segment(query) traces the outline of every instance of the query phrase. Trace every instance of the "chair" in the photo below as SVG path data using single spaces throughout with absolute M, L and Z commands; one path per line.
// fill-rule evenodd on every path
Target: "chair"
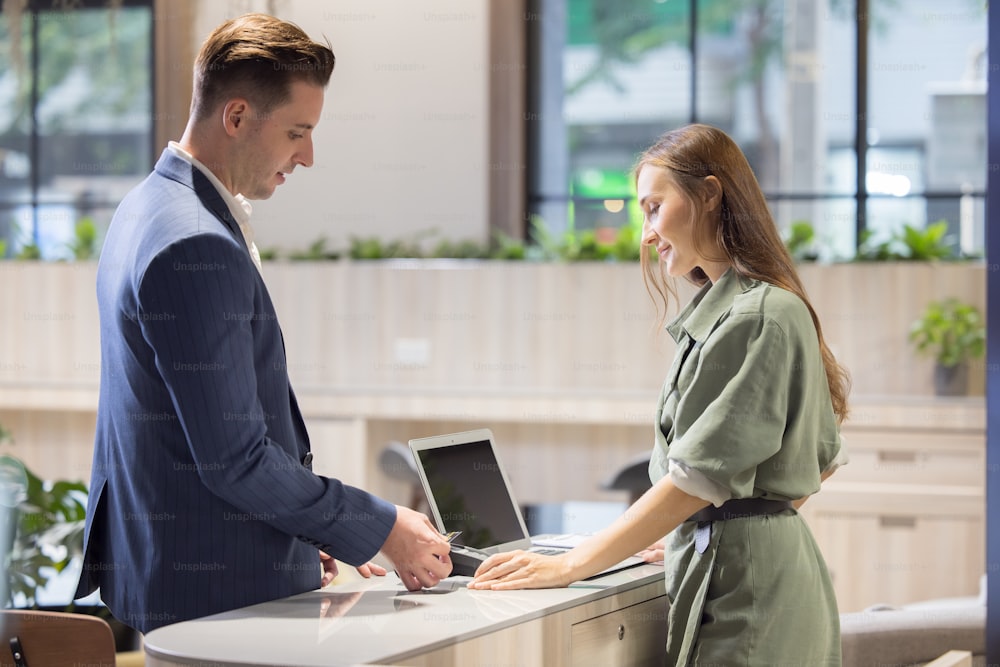
M 75 667 L 80 665 L 116 667 L 116 647 L 111 627 L 102 619 L 88 615 L 63 612 L 44 612 L 28 610 L 0 610 L 0 667 Z
M 843 665 L 853 667 L 876 667 L 893 664 L 900 665 L 924 665 L 924 667 L 979 666 L 985 663 L 986 629 L 986 578 L 982 577 L 979 596 L 933 599 L 900 606 L 876 605 L 863 611 L 840 614 Z
M 378 465 L 382 472 L 391 478 L 409 484 L 410 492 L 409 508 L 418 511 L 425 505 L 426 500 L 411 450 L 405 445 L 397 441 L 389 441 L 380 453 Z
M 629 504 L 633 503 L 651 487 L 648 469 L 650 460 L 650 454 L 646 452 L 632 458 L 623 466 L 614 472 L 602 485 L 602 489 L 625 491 L 629 492 Z

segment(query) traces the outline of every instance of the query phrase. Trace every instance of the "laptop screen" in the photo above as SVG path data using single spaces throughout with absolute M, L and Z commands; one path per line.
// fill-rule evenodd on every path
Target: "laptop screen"
M 517 509 L 509 492 L 505 478 L 489 438 L 480 440 L 450 444 L 429 448 L 415 448 L 415 453 L 426 480 L 432 506 L 436 506 L 444 531 L 463 531 L 455 542 L 471 547 L 483 549 L 524 539 L 526 535 Z

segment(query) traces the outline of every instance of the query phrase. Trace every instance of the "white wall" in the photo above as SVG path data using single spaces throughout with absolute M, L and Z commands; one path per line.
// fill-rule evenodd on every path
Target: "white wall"
M 320 124 L 315 133 L 315 164 L 311 169 L 297 170 L 270 200 L 255 203 L 254 224 L 260 248 L 301 249 L 322 235 L 329 237 L 328 247 L 344 248 L 350 236 L 376 236 L 385 240 L 437 229 L 433 238 L 487 240 L 488 114 L 488 0 L 211 0 L 198 1 L 194 49 L 216 25 L 227 18 L 251 11 L 271 12 L 297 24 L 319 42 L 328 37 L 337 59 Z

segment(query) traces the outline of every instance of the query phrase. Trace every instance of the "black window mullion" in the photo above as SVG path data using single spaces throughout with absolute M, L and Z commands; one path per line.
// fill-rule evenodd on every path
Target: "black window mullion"
M 856 0 L 856 37 L 855 126 L 856 174 L 856 226 L 855 249 L 860 250 L 861 242 L 867 226 L 867 186 L 866 182 L 867 170 L 867 134 L 868 92 L 869 0 Z
M 36 8 L 32 7 L 29 13 L 29 18 L 31 30 L 30 59 L 31 81 L 29 103 L 29 147 L 30 161 L 29 184 L 32 219 L 32 243 L 38 246 L 40 242 L 39 234 L 40 176 L 40 137 L 37 114 L 39 95 L 40 52 L 39 45 L 40 33 L 38 12 Z
M 698 82 L 698 40 L 697 36 L 698 20 L 698 0 L 689 0 L 689 47 L 691 63 L 690 88 L 690 102 L 689 119 L 692 124 L 697 122 L 698 116 L 697 100 Z

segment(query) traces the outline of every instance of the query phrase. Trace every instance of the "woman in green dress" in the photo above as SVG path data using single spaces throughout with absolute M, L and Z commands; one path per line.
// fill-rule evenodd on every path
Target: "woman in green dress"
M 497 590 L 564 586 L 589 576 L 662 539 L 669 609 L 666 665 L 824 666 L 841 664 L 838 608 L 826 566 L 810 531 L 795 509 L 844 461 L 838 427 L 847 414 L 848 377 L 823 340 L 820 324 L 803 288 L 754 175 L 741 150 L 724 132 L 710 126 L 692 125 L 665 134 L 640 157 L 635 173 L 637 193 L 644 216 L 642 244 L 657 251 L 658 263 L 643 252 L 643 271 L 651 296 L 666 309 L 677 297 L 668 278 L 684 277 L 702 288 L 667 327 L 678 347 L 660 397 L 650 469 L 653 486 L 614 523 L 568 553 L 553 557 L 518 551 L 494 555 L 482 564 L 469 587 Z

